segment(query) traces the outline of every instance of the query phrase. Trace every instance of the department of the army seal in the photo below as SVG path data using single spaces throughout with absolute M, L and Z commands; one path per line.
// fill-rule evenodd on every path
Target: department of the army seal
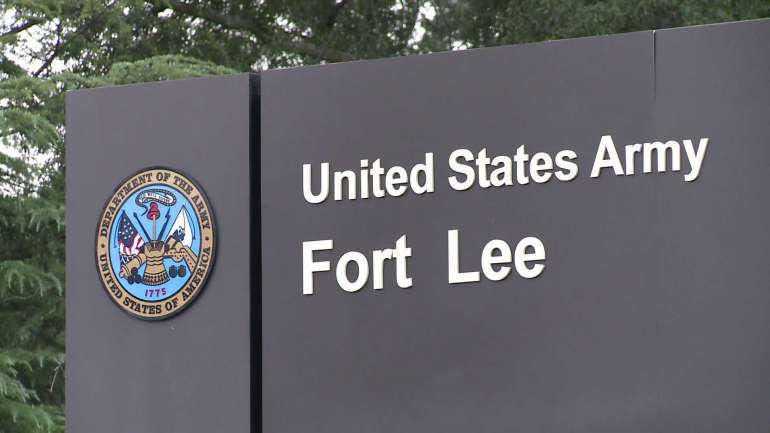
M 215 255 L 215 235 L 214 215 L 204 192 L 196 182 L 175 170 L 163 167 L 153 167 L 138 172 L 121 182 L 107 201 L 100 217 L 96 234 L 96 264 L 99 277 L 108 295 L 124 311 L 141 319 L 156 320 L 171 317 L 189 305 L 200 293 L 212 269 Z

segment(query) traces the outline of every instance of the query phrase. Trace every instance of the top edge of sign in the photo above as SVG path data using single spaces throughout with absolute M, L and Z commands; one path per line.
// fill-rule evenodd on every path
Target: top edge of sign
M 259 74 L 255 72 L 245 72 L 241 73 L 237 73 L 218 75 L 201 76 L 167 80 L 142 82 L 126 84 L 105 86 L 90 88 L 73 89 L 66 91 L 67 98 L 74 95 L 78 96 L 82 94 L 91 94 L 107 90 L 120 89 L 124 89 L 147 88 L 165 86 L 186 83 L 198 83 L 206 81 L 216 80 L 220 81 L 225 80 L 240 80 L 244 79 L 247 81 L 254 82 L 259 80 Z
M 449 55 L 456 56 L 463 56 L 502 51 L 518 48 L 530 48 L 605 40 L 634 37 L 649 37 L 654 50 L 654 40 L 657 34 L 668 35 L 687 32 L 740 27 L 749 27 L 770 25 L 770 17 L 757 19 L 704 24 L 690 26 L 649 30 L 561 39 L 473 48 L 453 51 L 445 51 L 371 59 L 364 59 L 342 62 L 290 67 L 221 75 L 215 75 L 168 80 L 156 81 L 90 88 L 70 90 L 66 92 L 67 96 L 85 94 L 102 91 L 106 89 L 115 89 L 145 87 L 168 85 L 172 83 L 200 82 L 206 80 L 246 79 L 252 83 L 252 87 L 259 94 L 259 79 L 261 75 L 272 75 L 278 73 L 308 71 L 344 67 L 355 65 L 385 62 L 402 62 L 417 58 L 436 58 Z
M 580 37 L 548 40 L 515 44 L 508 44 L 449 51 L 445 51 L 370 59 L 364 59 L 341 62 L 298 66 L 260 71 L 259 74 L 271 74 L 292 71 L 303 71 L 322 68 L 326 69 L 366 63 L 406 61 L 415 58 L 428 58 L 449 55 L 472 55 L 478 53 L 506 50 L 525 47 L 529 48 L 591 41 L 633 37 L 648 36 L 653 41 L 657 33 L 670 34 L 674 33 L 708 29 L 716 27 L 720 28 L 753 25 L 770 25 L 770 18 L 763 18 L 759 19 L 703 24 L 689 26 L 618 33 L 586 36 Z

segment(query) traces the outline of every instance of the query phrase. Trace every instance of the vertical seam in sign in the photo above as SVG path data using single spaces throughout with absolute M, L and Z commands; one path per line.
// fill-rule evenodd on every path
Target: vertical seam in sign
M 260 76 L 255 74 L 248 74 L 249 121 L 249 171 L 250 253 L 250 297 L 250 402 L 249 406 L 250 414 L 251 433 L 258 433 L 262 431 L 262 354 L 261 297 L 262 266 L 261 257 L 261 157 L 261 113 Z
M 653 53 L 652 57 L 653 77 L 653 102 L 657 101 L 657 30 L 653 30 L 652 33 L 653 38 L 652 45 L 652 49 Z

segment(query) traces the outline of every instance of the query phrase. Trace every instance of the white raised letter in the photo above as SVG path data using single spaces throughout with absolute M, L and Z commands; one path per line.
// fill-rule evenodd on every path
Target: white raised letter
M 347 183 L 348 193 L 348 199 L 353 201 L 356 197 L 356 177 L 354 172 L 349 170 L 334 173 L 334 200 L 339 201 L 343 199 L 342 191 L 343 187 L 343 183 Z
M 433 153 L 425 153 L 425 164 L 418 164 L 413 167 L 410 173 L 410 184 L 414 193 L 419 195 L 425 193 L 430 193 L 434 192 L 434 172 Z M 423 173 L 425 177 L 425 184 L 420 186 L 419 178 L 420 173 Z
M 355 292 L 361 289 L 365 284 L 368 279 L 369 273 L 369 267 L 367 259 L 361 252 L 351 251 L 342 255 L 336 267 L 336 277 L 339 285 L 345 292 Z M 347 279 L 347 266 L 351 261 L 356 263 L 357 267 L 358 267 L 356 279 L 352 282 Z
M 531 268 L 526 266 L 528 261 L 543 260 L 546 258 L 544 245 L 538 238 L 532 237 L 525 237 L 516 245 L 514 256 L 514 262 L 517 272 L 524 278 L 530 279 L 539 276 L 546 265 L 541 264 L 534 264 Z M 531 253 L 527 253 L 527 247 L 531 247 L 535 250 Z
M 672 171 L 680 171 L 681 161 L 679 143 L 673 140 L 669 140 L 665 144 L 661 142 L 644 143 L 643 152 L 643 169 L 644 173 L 652 173 L 652 153 L 657 151 L 657 172 L 665 172 L 667 168 L 666 155 L 667 150 L 671 150 L 672 167 Z
M 476 282 L 480 280 L 480 276 L 478 271 L 470 272 L 459 272 L 459 253 L 458 249 L 459 237 L 459 230 L 448 230 L 448 279 L 450 284 L 470 282 Z
M 693 181 L 697 179 L 704 160 L 707 147 L 710 139 L 708 137 L 700 139 L 697 154 L 693 148 L 692 140 L 684 140 L 683 145 L 684 143 L 685 150 L 691 169 L 689 173 L 685 175 L 684 179 L 688 182 Z
M 303 193 L 304 197 L 307 202 L 315 204 L 323 202 L 328 197 L 329 187 L 329 163 L 321 163 L 321 175 L 320 180 L 321 188 L 318 195 L 314 195 L 312 192 L 312 181 L 311 177 L 312 171 L 312 164 L 303 164 Z
M 403 195 L 407 190 L 408 175 L 406 169 L 400 166 L 393 166 L 387 171 L 385 183 L 387 192 L 392 196 L 397 197 Z
M 412 255 L 412 249 L 407 246 L 407 240 L 406 235 L 402 235 L 396 242 L 396 247 L 393 251 L 393 256 L 396 260 L 396 279 L 397 283 L 400 288 L 407 288 L 412 286 L 412 278 L 408 276 L 407 265 L 407 261 L 406 259 Z
M 328 250 L 333 248 L 333 240 L 320 240 L 318 241 L 309 241 L 303 242 L 303 295 L 311 295 L 314 293 L 313 282 L 313 273 L 315 272 L 330 271 L 330 261 L 325 261 L 315 262 L 313 259 L 313 251 Z
M 611 135 L 604 135 L 601 139 L 595 158 L 590 177 L 594 178 L 599 176 L 602 168 L 612 167 L 615 175 L 623 175 L 623 167 L 617 152 L 613 141 Z
M 373 250 L 373 267 L 372 271 L 373 285 L 373 289 L 383 289 L 383 281 L 384 265 L 385 261 L 393 258 L 393 249 L 384 249 L 382 250 Z
M 497 281 L 504 279 L 509 275 L 511 269 L 510 266 L 502 266 L 496 271 L 494 265 L 511 262 L 511 251 L 509 245 L 502 240 L 496 239 L 487 243 L 483 249 L 481 262 L 484 275 L 490 280 Z M 495 254 L 497 250 L 500 254 Z
M 555 175 L 559 181 L 571 181 L 578 175 L 578 165 L 571 161 L 577 158 L 577 154 L 573 150 L 565 149 L 557 153 L 555 158 L 557 167 L 561 169 L 555 173 Z
M 454 172 L 464 174 L 466 177 L 464 181 L 459 181 L 455 175 L 448 178 L 450 186 L 454 189 L 460 191 L 469 189 L 473 184 L 475 180 L 475 172 L 473 168 L 458 162 L 458 159 L 462 158 L 466 161 L 473 161 L 474 157 L 472 152 L 466 149 L 457 149 L 450 154 L 449 161 L 449 166 Z

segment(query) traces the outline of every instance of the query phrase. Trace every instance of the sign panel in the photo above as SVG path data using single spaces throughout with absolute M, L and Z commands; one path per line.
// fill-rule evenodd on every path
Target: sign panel
M 252 93 L 257 84 L 253 76 L 242 75 L 77 91 L 67 94 L 66 248 L 67 432 L 91 433 L 248 432 L 252 425 L 252 292 L 253 251 L 250 184 L 254 136 L 251 123 Z
M 265 72 L 261 77 L 262 421 L 264 432 L 598 432 L 765 431 L 769 425 L 770 305 L 766 185 L 769 174 L 770 90 L 768 86 L 770 23 L 764 22 L 641 33 L 398 59 Z

